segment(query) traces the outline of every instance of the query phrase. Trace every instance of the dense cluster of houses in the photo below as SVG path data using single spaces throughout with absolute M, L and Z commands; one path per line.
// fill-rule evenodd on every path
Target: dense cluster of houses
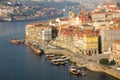
M 88 12 L 83 9 L 77 15 L 70 11 L 69 13 L 69 17 L 65 18 L 59 18 L 51 20 L 48 22 L 39 22 L 27 24 L 25 28 L 26 32 L 26 38 L 30 38 L 25 40 L 30 41 L 32 38 L 33 40 L 35 39 L 39 41 L 53 41 L 54 39 L 54 42 L 59 43 L 59 46 L 66 48 L 76 53 L 78 53 L 86 55 L 92 55 L 104 53 L 109 53 L 111 54 L 110 58 L 112 59 L 110 60 L 115 60 L 118 64 L 118 62 L 120 63 L 120 23 L 120 11 L 117 5 L 117 2 L 107 2 L 100 6 L 100 5 L 93 11 L 92 12 Z

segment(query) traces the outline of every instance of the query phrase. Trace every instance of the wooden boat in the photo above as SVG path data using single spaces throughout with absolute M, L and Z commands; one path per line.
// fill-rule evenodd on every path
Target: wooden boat
M 80 70 L 76 68 L 74 67 L 76 66 L 70 66 L 69 68 L 69 72 L 73 73 L 71 74 L 79 75 L 80 74 Z
M 59 61 L 55 60 L 51 60 L 51 63 L 55 65 L 59 65 Z
M 66 63 L 66 61 L 62 60 L 64 61 L 59 61 L 60 66 L 61 65 L 65 65 Z
M 46 53 L 45 58 L 49 60 L 53 60 L 55 56 L 56 55 L 49 53 L 51 54 L 47 54 Z
M 10 41 L 11 43 L 16 44 L 22 44 L 22 42 L 16 38 L 13 39 L 13 37 Z
M 32 45 L 30 46 L 33 51 L 38 55 L 42 54 L 41 53 L 41 50 Z
M 62 65 L 66 64 L 66 60 L 60 59 L 55 59 L 51 60 L 51 63 L 57 65 Z

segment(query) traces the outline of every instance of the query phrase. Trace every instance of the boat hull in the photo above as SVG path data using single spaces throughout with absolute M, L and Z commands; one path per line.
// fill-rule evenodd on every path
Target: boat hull
M 49 60 L 53 60 L 55 56 L 52 54 L 47 54 L 46 53 L 45 58 Z
M 36 55 L 40 55 L 41 54 L 41 50 L 36 48 L 37 47 L 35 47 L 31 45 L 31 49 L 35 52 Z
M 14 44 L 22 44 L 20 40 L 11 40 L 10 42 Z
M 53 61 L 52 59 L 51 63 L 55 65 L 59 65 L 59 62 L 57 61 Z
M 80 74 L 80 70 L 75 68 L 74 66 L 70 66 L 69 68 L 69 72 L 73 74 L 78 75 Z

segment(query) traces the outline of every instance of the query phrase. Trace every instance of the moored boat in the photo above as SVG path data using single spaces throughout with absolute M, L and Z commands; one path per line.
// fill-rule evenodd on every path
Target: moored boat
M 55 65 L 59 65 L 59 61 L 55 60 L 51 60 L 51 63 Z
M 11 38 L 10 42 L 14 44 L 22 44 L 22 43 L 19 39 L 15 38 Z
M 32 45 L 30 46 L 33 51 L 38 55 L 42 54 L 41 53 L 41 50 Z
M 66 64 L 66 60 L 60 59 L 55 59 L 51 60 L 51 63 L 57 65 L 62 65 Z
M 51 54 L 47 54 L 46 53 L 45 58 L 49 60 L 53 60 L 55 56 L 54 54 L 50 53 Z
M 76 66 L 69 66 L 69 72 L 73 73 L 71 74 L 79 75 L 80 74 L 80 70 L 76 68 L 74 67 Z

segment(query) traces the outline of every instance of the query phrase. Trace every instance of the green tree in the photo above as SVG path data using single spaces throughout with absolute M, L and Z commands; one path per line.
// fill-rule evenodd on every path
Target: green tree
M 99 63 L 104 65 L 108 65 L 109 64 L 109 60 L 107 58 L 103 58 L 99 60 Z

